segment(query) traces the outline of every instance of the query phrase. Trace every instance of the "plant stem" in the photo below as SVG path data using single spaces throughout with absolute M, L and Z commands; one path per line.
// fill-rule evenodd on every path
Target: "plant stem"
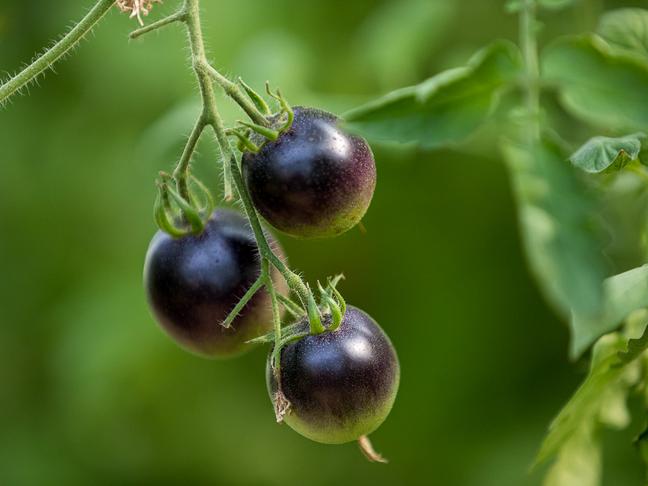
M 180 22 L 185 21 L 186 17 L 186 12 L 183 8 L 176 13 L 152 23 L 136 30 L 135 30 L 129 34 L 129 39 L 135 39 L 143 35 L 166 26 L 176 22 Z
M 289 312 L 293 317 L 298 319 L 304 316 L 304 311 L 299 305 L 294 302 L 288 297 L 278 294 L 277 296 L 280 303 L 284 306 L 285 310 Z
M 83 19 L 76 24 L 68 33 L 27 67 L 0 86 L 0 104 L 28 84 L 45 71 L 50 68 L 62 57 L 78 44 L 103 17 L 115 3 L 115 0 L 99 0 Z
M 173 176 L 176 181 L 178 193 L 187 201 L 191 201 L 188 185 L 189 170 L 191 158 L 202 133 L 206 125 L 204 117 L 200 115 L 189 137 L 177 166 L 174 171 Z
M 200 19 L 200 9 L 199 0 L 186 0 L 183 9 L 186 14 L 184 22 L 187 28 L 193 66 L 200 89 L 203 105 L 203 115 L 205 122 L 212 126 L 221 149 L 223 160 L 223 168 L 226 180 L 230 178 L 234 183 L 253 231 L 262 258 L 268 260 L 284 277 L 290 289 L 297 294 L 305 308 L 307 304 L 309 292 L 301 278 L 287 267 L 271 249 L 261 225 L 259 219 L 244 182 L 235 156 L 226 133 L 221 117 L 218 110 L 213 86 L 211 82 L 210 69 L 206 56 Z M 226 186 L 226 198 L 228 191 Z M 273 280 L 269 279 L 270 285 Z
M 285 279 L 288 285 L 298 296 L 305 309 L 307 305 L 309 292 L 310 293 L 300 277 L 289 269 L 281 259 L 273 252 L 268 243 L 260 223 L 259 219 L 244 182 L 238 165 L 234 156 L 230 162 L 233 181 L 238 192 L 245 211 L 253 230 L 262 256 L 268 259 L 271 264 L 280 272 Z
M 227 162 L 233 152 L 228 138 L 225 134 L 223 123 L 217 108 L 215 92 L 207 69 L 208 65 L 200 20 L 199 0 L 186 0 L 183 8 L 185 15 L 184 21 L 187 29 L 191 53 L 192 64 L 200 89 L 204 113 L 200 116 L 213 128 L 218 143 L 221 149 L 224 171 L 224 199 L 232 199 L 231 178 Z
M 267 268 L 264 268 L 263 262 L 268 261 L 262 258 L 262 270 L 260 275 L 257 279 L 238 302 L 226 318 L 221 324 L 224 327 L 229 327 L 244 307 L 264 285 L 267 285 L 268 278 L 268 273 Z M 266 263 L 265 267 L 267 267 Z
M 269 267 L 269 263 L 266 258 L 262 258 L 262 271 L 266 276 L 266 288 L 270 297 L 273 317 L 274 339 L 274 345 L 276 350 L 280 346 L 281 336 L 281 317 L 277 295 L 276 291 L 273 284 Z M 277 370 L 280 365 L 278 361 L 276 362 Z
M 210 75 L 222 88 L 226 94 L 232 98 L 247 114 L 254 122 L 262 126 L 267 127 L 269 126 L 269 122 L 261 112 L 257 108 L 251 100 L 246 96 L 238 85 L 224 76 L 212 66 L 208 64 L 207 68 Z
M 539 80 L 540 74 L 539 70 L 538 55 L 536 32 L 536 0 L 524 0 L 524 4 L 520 16 L 520 43 L 523 55 L 525 68 L 525 78 L 526 104 L 529 120 L 528 138 L 531 145 L 540 141 L 540 101 Z

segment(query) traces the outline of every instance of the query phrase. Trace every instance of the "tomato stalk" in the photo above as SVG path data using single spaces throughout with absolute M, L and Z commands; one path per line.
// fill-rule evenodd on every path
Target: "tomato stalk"
M 206 55 L 200 19 L 199 0 L 186 0 L 183 9 L 184 14 L 178 16 L 186 26 L 192 58 L 192 63 L 200 90 L 203 104 L 203 111 L 194 131 L 198 132 L 203 123 L 212 127 L 221 149 L 225 179 L 235 187 L 253 231 L 261 257 L 261 274 L 258 280 L 246 294 L 226 320 L 225 325 L 235 317 L 234 311 L 240 311 L 248 300 L 264 285 L 271 298 L 273 313 L 275 345 L 279 346 L 281 339 L 281 322 L 279 310 L 279 303 L 269 267 L 271 265 L 277 269 L 285 279 L 289 287 L 299 298 L 304 309 L 308 302 L 310 293 L 300 276 L 293 272 L 274 252 L 268 242 L 255 209 L 243 180 L 237 159 L 232 148 L 217 107 L 212 80 L 218 82 L 227 94 L 236 99 L 239 92 L 244 96 L 238 87 L 222 76 L 209 64 Z M 188 161 L 195 146 L 193 132 L 178 168 L 178 177 L 187 178 Z M 249 99 L 245 98 L 250 104 L 245 111 L 249 113 L 258 113 L 260 120 L 267 124 L 266 120 Z M 232 186 L 225 186 L 225 198 L 231 196 Z
M 105 15 L 115 3 L 115 0 L 99 0 L 83 19 L 76 24 L 72 29 L 50 48 L 33 62 L 17 74 L 5 82 L 0 87 L 0 103 L 5 102 L 9 98 L 31 82 L 48 69 L 52 68 L 54 64 L 80 43 L 80 42 Z

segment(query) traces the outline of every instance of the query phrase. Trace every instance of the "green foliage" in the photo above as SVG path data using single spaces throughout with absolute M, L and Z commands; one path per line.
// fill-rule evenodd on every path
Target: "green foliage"
M 606 279 L 603 284 L 602 312 L 598 314 L 580 311 L 575 308 L 571 320 L 572 337 L 571 352 L 572 356 L 578 356 L 586 350 L 598 337 L 619 327 L 623 321 L 634 311 L 648 306 L 648 265 L 644 265 Z
M 518 212 L 522 234 L 529 263 L 545 294 L 558 310 L 565 314 L 573 310 L 586 315 L 595 315 L 599 312 L 602 292 L 600 283 L 604 276 L 605 268 L 597 233 L 592 222 L 592 213 L 596 206 L 594 201 L 587 193 L 569 165 L 558 155 L 553 147 L 539 146 L 535 150 L 523 145 L 508 142 L 503 145 L 504 154 L 509 166 L 515 193 L 518 203 Z
M 548 82 L 555 83 L 564 107 L 574 115 L 583 120 L 602 127 L 614 127 L 614 130 L 646 130 L 648 126 L 648 114 L 646 92 L 648 84 L 648 62 L 613 50 L 608 44 L 599 37 L 592 35 L 567 37 L 556 42 L 546 49 L 542 58 L 543 75 Z
M 72 61 L 74 67 L 8 109 L 0 138 L 7 164 L 0 164 L 3 269 L 9 283 L 0 295 L 1 404 L 0 484 L 85 484 L 94 482 L 152 484 L 178 481 L 221 484 L 304 483 L 392 484 L 429 482 L 430 466 L 446 485 L 483 485 L 493 478 L 499 486 L 528 484 L 523 477 L 538 420 L 566 388 L 560 327 L 537 300 L 521 268 L 502 174 L 482 147 L 470 153 L 376 150 L 383 181 L 367 220 L 368 236 L 353 234 L 315 251 L 286 241 L 291 260 L 307 274 L 326 274 L 334 264 L 354 275 L 353 299 L 392 321 L 393 337 L 408 365 L 409 391 L 378 439 L 393 454 L 390 468 L 375 470 L 353 460 L 348 448 L 321 448 L 276 431 L 259 382 L 260 351 L 234 367 L 205 363 L 177 352 L 154 328 L 137 288 L 141 255 L 153 228 L 132 221 L 148 221 L 156 168 L 173 161 L 200 107 L 185 101 L 192 84 L 176 46 L 183 40 L 174 28 L 144 43 L 121 45 L 129 20 L 113 15 Z M 512 125 L 490 114 L 511 112 L 503 101 L 533 96 L 532 89 L 557 92 L 563 105 L 548 127 L 540 112 L 537 121 L 567 140 L 583 140 L 593 135 L 576 121 L 594 123 L 602 132 L 572 156 L 572 162 L 585 172 L 613 171 L 634 155 L 639 135 L 620 136 L 647 129 L 646 10 L 624 9 L 603 15 L 596 36 L 566 38 L 548 48 L 543 59 L 544 83 L 521 71 L 519 50 L 505 41 L 485 49 L 469 63 L 352 112 L 351 126 L 376 139 L 416 144 L 429 148 L 454 146 L 486 123 L 489 145 Z M 211 59 L 230 72 L 243 74 L 257 88 L 270 78 L 295 102 L 341 111 L 377 87 L 409 82 L 476 44 L 474 40 L 514 34 L 497 6 L 459 0 L 348 1 L 341 16 L 338 3 L 326 0 L 273 2 L 245 1 L 224 16 L 221 8 L 206 8 Z M 549 300 L 564 314 L 573 311 L 573 356 L 648 304 L 647 272 L 643 266 L 606 280 L 597 233 L 591 221 L 599 203 L 567 160 L 551 148 L 531 149 L 507 142 L 505 149 L 519 205 L 520 225 L 531 266 Z M 601 337 L 595 346 L 590 375 L 555 422 L 543 448 L 545 460 L 554 458 L 545 486 L 593 486 L 600 483 L 603 461 L 610 484 L 629 484 L 626 468 L 602 456 L 611 452 L 631 465 L 628 451 L 601 447 L 601 427 L 624 428 L 630 420 L 625 399 L 638 378 L 638 357 L 646 364 L 647 331 Z M 32 46 L 52 36 L 51 27 L 77 15 L 78 2 L 60 0 L 54 10 L 25 9 L 21 0 L 9 0 L 0 10 L 0 65 L 9 72 L 18 68 Z M 570 15 L 548 15 L 541 32 L 535 19 L 527 24 L 545 40 L 574 27 Z M 216 188 L 218 153 L 212 140 L 201 144 L 196 163 Z M 572 0 L 509 1 L 510 10 L 565 8 Z M 646 202 L 638 195 L 644 181 L 625 173 L 602 181 L 627 182 L 638 209 Z M 386 279 L 384 264 L 403 243 L 404 235 L 413 251 L 401 252 Z M 639 265 L 636 255 L 610 263 L 620 270 Z M 532 108 L 517 106 L 521 124 L 530 124 Z M 458 338 L 469 347 L 460 355 L 446 350 Z M 455 424 L 475 431 L 467 448 Z M 117 73 L 130 79 L 127 91 L 118 83 L 105 83 Z M 222 102 L 225 118 L 231 122 L 242 114 Z M 340 465 L 308 476 L 318 461 Z M 611 190 L 600 203 L 624 204 Z M 637 442 L 648 463 L 646 433 Z M 497 334 L 497 353 L 482 344 Z M 394 282 L 399 282 L 400 306 L 393 302 Z M 624 217 L 636 223 L 637 217 L 626 204 Z M 143 154 L 131 153 L 136 140 L 142 140 Z M 434 320 L 430 325 L 430 295 L 435 295 Z M 488 312 L 494 302 L 503 302 L 503 312 Z M 43 207 L 53 207 L 62 218 L 49 217 Z M 430 430 L 449 439 L 430 442 Z M 638 159 L 648 165 L 645 142 Z M 72 262 L 52 256 L 74 254 Z M 615 242 L 625 237 L 613 226 Z M 102 283 L 94 288 L 84 276 Z
M 621 169 L 630 162 L 637 159 L 641 150 L 642 144 L 641 140 L 647 137 L 642 133 L 636 133 L 627 136 L 615 138 L 600 136 L 594 137 L 589 140 L 582 146 L 570 157 L 570 161 L 576 166 L 588 173 L 600 173 L 610 168 L 615 169 Z
M 594 346 L 591 367 L 588 375 L 584 382 L 555 419 L 537 457 L 537 464 L 555 457 L 557 458 L 548 473 L 545 482 L 545 486 L 598 486 L 601 475 L 601 458 L 602 446 L 597 431 L 603 426 L 619 429 L 626 428 L 631 420 L 626 405 L 628 393 L 641 377 L 639 363 L 635 360 L 647 349 L 648 343 L 646 336 L 646 314 L 642 312 L 632 318 L 624 332 L 611 334 L 602 337 Z
M 460 141 L 470 134 L 486 120 L 497 102 L 498 94 L 520 74 L 520 53 L 514 45 L 506 41 L 500 41 L 478 52 L 466 66 L 445 71 L 416 86 L 400 89 L 344 115 L 349 128 L 375 140 L 417 144 L 428 148 L 437 147 Z
M 630 54 L 634 54 L 648 60 L 648 10 L 637 8 L 624 8 L 605 13 L 601 18 L 597 31 L 599 35 L 605 39 L 609 44 Z

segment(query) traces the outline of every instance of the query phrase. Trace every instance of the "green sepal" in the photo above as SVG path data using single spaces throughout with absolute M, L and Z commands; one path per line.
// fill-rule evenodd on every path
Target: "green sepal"
M 237 123 L 250 129 L 269 140 L 273 141 L 277 140 L 279 136 L 279 132 L 276 130 L 253 123 L 239 120 Z
M 271 111 L 268 105 L 258 92 L 253 89 L 240 77 L 238 77 L 238 81 L 245 91 L 248 96 L 258 109 L 265 115 L 270 115 Z
M 167 207 L 170 206 L 168 199 L 163 188 L 163 184 L 158 184 L 158 194 L 154 206 L 154 218 L 157 225 L 161 230 L 167 233 L 172 237 L 177 238 L 185 236 L 188 233 L 176 227 L 169 219 L 167 211 Z M 165 198 L 167 203 L 165 205 Z
M 211 193 L 204 183 L 197 178 L 191 174 L 191 180 L 193 184 L 195 184 L 204 198 L 204 201 L 198 201 L 198 205 L 203 206 L 198 210 L 201 212 L 206 215 L 204 216 L 208 219 L 215 208 L 215 203 Z
M 234 135 L 238 140 L 238 147 L 239 151 L 243 153 L 245 152 L 258 153 L 260 149 L 247 135 L 242 133 L 236 129 L 229 129 L 226 131 L 227 135 Z
M 326 329 L 322 323 L 320 312 L 312 292 L 308 286 L 308 295 L 307 310 L 308 318 L 310 325 L 311 334 L 320 334 L 326 331 Z
M 183 215 L 189 223 L 194 233 L 200 233 L 204 228 L 204 223 L 198 211 L 194 207 L 167 184 L 164 183 L 165 189 L 174 200 L 181 210 Z
M 290 129 L 294 120 L 294 112 L 291 106 L 283 96 L 280 90 L 277 89 L 276 94 L 271 91 L 270 87 L 269 82 L 266 82 L 266 93 L 273 98 L 278 101 L 281 109 L 281 113 L 285 113 L 287 116 L 286 122 L 283 124 L 279 130 L 280 134 Z

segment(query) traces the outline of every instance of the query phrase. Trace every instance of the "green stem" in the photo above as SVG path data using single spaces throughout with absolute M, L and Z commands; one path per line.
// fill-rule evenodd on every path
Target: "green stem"
M 129 39 L 135 39 L 143 35 L 166 26 L 176 22 L 182 22 L 186 20 L 186 12 L 183 8 L 176 13 L 152 23 L 136 30 L 135 30 L 129 34 Z
M 173 173 L 173 176 L 176 181 L 178 192 L 186 201 L 191 201 L 188 185 L 189 170 L 191 158 L 194 152 L 201 135 L 206 125 L 205 121 L 205 117 L 201 115 L 197 121 L 188 139 L 180 159 Z
M 199 0 L 187 0 L 183 8 L 186 14 L 185 23 L 188 32 L 193 68 L 199 85 L 204 111 L 203 115 L 207 124 L 213 128 L 218 143 L 221 149 L 224 171 L 224 196 L 227 201 L 232 198 L 231 178 L 228 163 L 233 151 L 228 138 L 225 133 L 224 125 L 217 108 L 215 93 L 208 70 L 209 65 L 207 60 L 200 19 Z
M 540 100 L 539 81 L 540 77 L 536 31 L 536 10 L 537 8 L 535 0 L 524 0 L 524 5 L 521 11 L 520 18 L 520 42 L 524 60 L 525 70 L 525 74 L 524 78 L 525 84 L 527 115 L 529 116 L 528 133 L 529 142 L 533 144 L 537 143 L 540 139 Z
M 208 64 L 207 69 L 211 77 L 221 86 L 225 93 L 233 99 L 246 113 L 254 122 L 262 126 L 267 127 L 269 126 L 269 122 L 261 112 L 257 108 L 248 96 L 242 91 L 238 85 L 230 80 L 219 72 L 212 66 Z
M 20 72 L 0 86 L 0 103 L 2 103 L 45 71 L 50 68 L 60 59 L 80 42 L 102 18 L 110 9 L 114 4 L 116 0 L 99 0 L 83 19 L 79 22 L 60 40 L 28 66 Z
M 272 251 L 261 226 L 260 221 L 243 180 L 237 161 L 231 146 L 218 110 L 214 90 L 211 81 L 209 65 L 206 56 L 200 19 L 199 0 L 186 0 L 183 9 L 186 13 L 185 24 L 187 28 L 192 59 L 192 63 L 200 89 L 204 110 L 203 115 L 214 131 L 222 152 L 224 168 L 224 173 L 226 181 L 230 178 L 234 183 L 253 231 L 261 256 L 277 269 L 285 279 L 290 289 L 298 295 L 305 309 L 308 303 L 309 291 L 300 277 L 289 269 L 281 259 Z M 226 198 L 229 196 L 226 185 Z
M 310 293 L 301 278 L 289 269 L 282 260 L 277 257 L 270 247 L 262 228 L 257 214 L 237 163 L 235 157 L 232 157 L 230 163 L 233 181 L 238 192 L 245 211 L 253 230 L 262 256 L 268 259 L 271 264 L 282 274 L 291 290 L 295 291 L 305 309 L 308 304 L 308 297 Z
M 262 270 L 260 275 L 257 279 L 244 295 L 237 303 L 227 317 L 221 324 L 224 328 L 230 327 L 234 319 L 236 318 L 243 308 L 262 287 L 268 283 L 269 275 L 266 268 L 265 270 L 262 264 Z
M 298 319 L 304 316 L 304 311 L 299 305 L 294 302 L 288 297 L 278 294 L 277 296 L 280 302 L 284 307 L 294 318 Z
M 270 296 L 272 309 L 274 334 L 274 345 L 276 350 L 280 346 L 281 338 L 281 317 L 277 295 L 277 293 L 274 287 L 271 276 L 269 267 L 269 263 L 267 259 L 263 257 L 262 262 L 262 273 L 265 273 L 266 277 L 266 288 Z M 277 373 L 280 365 L 278 360 L 275 363 L 275 370 Z

